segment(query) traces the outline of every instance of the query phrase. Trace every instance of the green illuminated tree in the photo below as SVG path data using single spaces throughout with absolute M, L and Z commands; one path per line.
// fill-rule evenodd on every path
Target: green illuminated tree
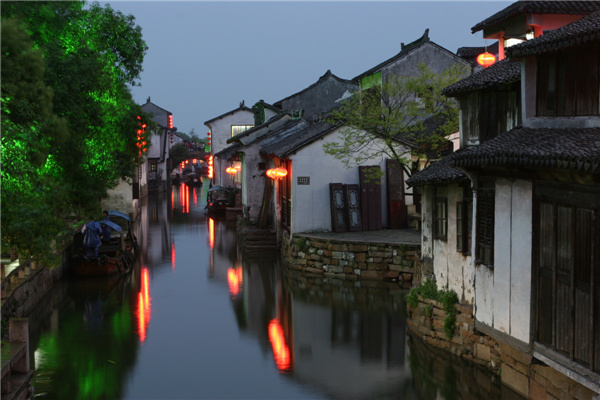
M 336 143 L 328 143 L 324 145 L 325 152 L 342 161 L 347 168 L 357 166 L 382 155 L 399 161 L 405 172 L 410 176 L 412 172 L 411 163 L 411 155 L 417 155 L 421 158 L 428 158 L 437 153 L 448 143 L 446 136 L 458 130 L 458 108 L 454 100 L 441 95 L 442 89 L 464 77 L 469 72 L 464 68 L 456 65 L 438 74 L 434 73 L 424 64 L 420 64 L 418 76 L 393 76 L 382 82 L 354 95 L 331 113 L 330 122 L 337 124 L 344 121 L 344 127 L 340 130 L 343 141 Z
M 23 255 L 48 259 L 52 242 L 64 226 L 63 217 L 70 212 L 91 219 L 100 213 L 100 198 L 121 179 L 129 179 L 140 159 L 136 133 L 139 115 L 147 118 L 131 98 L 129 85 L 135 85 L 141 71 L 146 46 L 132 16 L 126 16 L 110 8 L 78 1 L 52 2 L 15 2 L 3 1 L 1 9 L 2 19 L 2 140 L 1 144 L 2 170 L 2 249 L 15 248 Z

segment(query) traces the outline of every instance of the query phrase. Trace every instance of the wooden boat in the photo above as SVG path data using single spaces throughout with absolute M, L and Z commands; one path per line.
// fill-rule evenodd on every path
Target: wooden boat
M 202 179 L 198 173 L 194 170 L 190 169 L 185 169 L 182 173 L 182 177 L 183 183 L 184 183 L 189 186 L 202 186 Z
M 224 213 L 228 207 L 232 207 L 232 203 L 230 199 L 233 188 L 228 188 L 220 186 L 214 186 L 207 190 L 207 203 L 206 208 L 209 213 Z
M 78 276 L 104 276 L 129 272 L 132 268 L 136 259 L 138 250 L 137 240 L 133 232 L 133 226 L 130 219 L 127 215 L 117 211 L 109 211 L 109 219 L 98 221 L 97 224 L 110 228 L 110 238 L 105 240 L 98 248 L 98 257 L 86 256 L 83 243 L 84 237 L 84 231 L 83 227 L 76 232 L 74 238 L 74 254 L 71 265 L 72 272 Z

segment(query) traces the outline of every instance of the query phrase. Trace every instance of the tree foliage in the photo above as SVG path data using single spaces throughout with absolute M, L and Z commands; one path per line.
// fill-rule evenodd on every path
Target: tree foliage
M 52 242 L 59 231 L 65 227 L 64 216 L 71 213 L 90 218 L 99 214 L 100 200 L 121 179 L 129 179 L 140 159 L 136 133 L 138 115 L 148 118 L 132 100 L 128 85 L 135 85 L 142 68 L 143 57 L 147 49 L 139 27 L 134 25 L 134 19 L 110 8 L 78 1 L 60 2 L 3 2 L 1 10 L 2 20 L 2 69 L 1 96 L 2 140 L 1 144 L 2 178 L 2 249 L 15 248 L 23 255 L 48 258 Z
M 188 147 L 182 143 L 178 143 L 172 146 L 169 152 L 169 156 L 172 161 L 172 165 L 173 169 L 177 167 L 182 162 L 189 158 L 189 152 Z M 169 174 L 172 171 L 168 171 Z
M 447 143 L 446 136 L 458 130 L 458 107 L 454 100 L 441 95 L 442 90 L 468 74 L 468 69 L 456 65 L 438 74 L 434 73 L 424 64 L 420 64 L 418 76 L 392 76 L 380 84 L 375 85 L 354 95 L 331 113 L 330 122 L 335 123 L 344 122 L 344 127 L 340 130 L 343 141 L 336 143 L 328 143 L 324 145 L 325 152 L 342 161 L 348 169 L 383 155 L 392 159 L 398 160 L 408 175 L 412 174 L 411 165 L 411 156 L 416 155 L 422 158 L 429 158 L 436 155 Z

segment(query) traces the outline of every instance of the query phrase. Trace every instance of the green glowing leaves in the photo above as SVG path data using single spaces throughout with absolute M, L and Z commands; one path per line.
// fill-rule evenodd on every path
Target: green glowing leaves
M 133 175 L 138 158 L 135 116 L 140 114 L 140 107 L 133 102 L 128 86 L 138 78 L 147 47 L 141 36 L 141 29 L 134 24 L 134 18 L 95 3 L 88 6 L 85 2 L 3 2 L 0 11 L 2 15 L 2 147 L 2 248 L 16 247 L 20 253 L 44 257 L 51 253 L 50 243 L 65 224 L 61 217 L 67 213 L 76 213 L 83 217 L 95 215 L 100 207 L 98 200 L 121 179 L 127 179 Z

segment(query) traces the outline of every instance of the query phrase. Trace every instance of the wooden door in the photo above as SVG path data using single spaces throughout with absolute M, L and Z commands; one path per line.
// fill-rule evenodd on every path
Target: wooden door
M 348 185 L 344 185 L 344 189 L 346 208 L 346 219 L 348 227 L 348 230 L 353 232 L 362 230 L 362 222 L 360 204 L 360 190 L 359 185 L 355 184 Z
M 344 191 L 344 185 L 340 183 L 330 183 L 330 194 L 331 216 L 332 230 L 335 232 L 346 232 L 348 229 L 346 219 L 347 210 L 346 203 L 346 199 Z
M 388 208 L 388 223 L 390 229 L 408 228 L 407 210 L 404 193 L 404 172 L 401 165 L 398 160 L 392 159 L 388 159 L 386 162 L 386 173 Z
M 382 228 L 381 190 L 381 180 L 379 177 L 375 178 L 380 171 L 379 166 L 359 166 L 359 176 L 361 191 L 361 203 L 362 225 L 364 231 L 381 230 Z

